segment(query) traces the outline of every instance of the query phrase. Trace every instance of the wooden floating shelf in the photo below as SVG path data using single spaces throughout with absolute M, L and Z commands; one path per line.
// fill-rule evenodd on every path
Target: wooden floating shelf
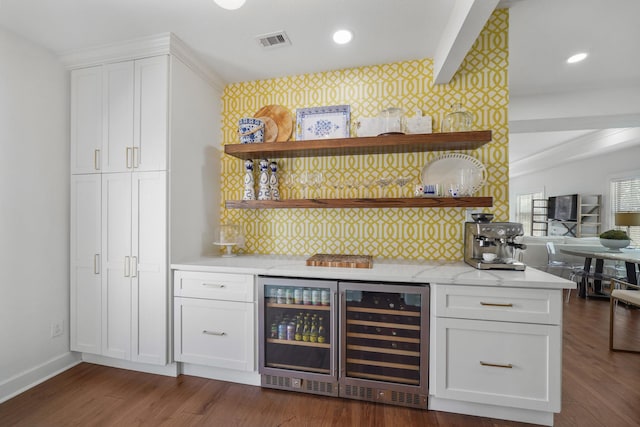
M 276 201 L 270 200 L 226 200 L 225 207 L 229 209 L 267 209 L 290 208 L 399 208 L 422 207 L 434 208 L 445 207 L 463 207 L 467 208 L 486 207 L 493 207 L 493 197 L 418 197 L 414 198 L 369 198 L 347 199 L 293 199 Z
M 230 144 L 223 146 L 226 154 L 242 159 L 307 157 L 324 156 L 337 156 L 367 154 L 381 154 L 415 152 L 476 149 L 491 141 L 493 133 L 489 130 L 477 131 L 422 134 L 402 134 L 381 136 L 295 141 L 249 144 Z

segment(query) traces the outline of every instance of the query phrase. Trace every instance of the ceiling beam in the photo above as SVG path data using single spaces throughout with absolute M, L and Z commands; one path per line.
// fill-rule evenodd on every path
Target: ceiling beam
M 498 4 L 500 0 L 455 0 L 455 4 L 438 45 L 434 58 L 434 84 L 445 84 L 450 82 L 473 44 Z
M 550 118 L 522 120 L 509 120 L 509 133 L 520 133 L 545 132 L 577 130 L 640 127 L 640 113 L 630 113 L 628 114 L 607 115 L 574 117 Z

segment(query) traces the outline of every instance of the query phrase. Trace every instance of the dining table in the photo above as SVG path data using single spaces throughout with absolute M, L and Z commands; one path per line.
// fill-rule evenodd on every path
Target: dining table
M 603 277 L 604 265 L 605 260 L 624 262 L 625 266 L 626 282 L 636 285 L 638 284 L 638 279 L 636 267 L 640 268 L 640 248 L 626 248 L 618 250 L 612 250 L 602 246 L 582 245 L 566 245 L 558 248 L 561 253 L 580 257 L 584 257 L 584 272 L 590 272 L 593 260 L 595 259 L 594 289 L 598 294 L 601 290 L 601 281 Z M 587 277 L 583 276 L 583 279 L 579 285 L 579 296 L 586 297 L 587 293 L 586 285 Z

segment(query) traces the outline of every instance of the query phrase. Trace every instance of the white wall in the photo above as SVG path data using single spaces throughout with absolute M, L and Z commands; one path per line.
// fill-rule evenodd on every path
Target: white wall
M 551 196 L 569 194 L 602 194 L 603 231 L 611 226 L 609 212 L 610 208 L 609 181 L 614 178 L 640 174 L 640 146 L 635 146 L 606 154 L 579 160 L 570 161 L 561 166 L 546 169 L 541 166 L 538 171 L 511 179 L 509 192 L 511 202 L 510 206 L 511 210 L 510 217 L 515 219 L 515 199 L 518 194 L 525 194 L 540 191 L 544 191 L 547 197 Z
M 52 54 L 0 28 L 0 204 L 0 269 L 2 276 L 0 285 L 0 402 L 25 387 L 73 363 L 74 358 L 69 351 L 69 186 L 68 103 L 68 84 L 65 70 Z M 51 322 L 63 321 L 63 335 L 51 339 Z

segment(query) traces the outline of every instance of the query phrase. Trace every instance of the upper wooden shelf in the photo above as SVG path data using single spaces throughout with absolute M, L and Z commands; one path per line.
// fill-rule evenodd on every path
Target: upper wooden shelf
M 326 156 L 339 156 L 359 154 L 380 154 L 414 152 L 476 149 L 491 141 L 492 134 L 491 130 L 461 132 L 421 134 L 400 134 L 369 137 L 365 137 L 330 139 L 248 144 L 231 144 L 223 146 L 225 153 L 241 159 L 303 157 Z
M 464 207 L 468 208 L 489 207 L 493 207 L 493 197 L 415 197 L 413 198 L 339 199 L 292 199 L 276 201 L 270 200 L 227 200 L 224 206 L 228 209 L 267 209 L 290 208 L 399 208 L 422 207 L 432 208 L 445 207 Z

